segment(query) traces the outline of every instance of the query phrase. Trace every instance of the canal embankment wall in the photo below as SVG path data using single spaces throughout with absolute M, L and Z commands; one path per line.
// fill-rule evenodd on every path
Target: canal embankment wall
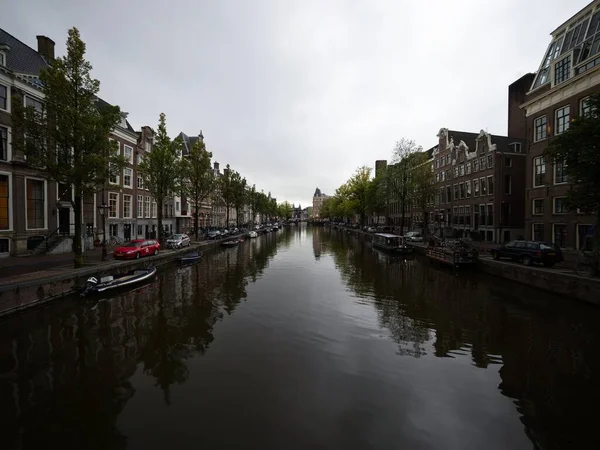
M 596 278 L 587 278 L 579 276 L 566 270 L 558 270 L 553 268 L 533 267 L 507 261 L 498 261 L 485 257 L 479 259 L 478 266 L 481 271 L 488 274 L 566 297 L 583 301 L 600 306 L 600 280 Z M 370 242 L 373 235 L 357 229 L 346 229 L 340 228 L 339 231 L 357 235 Z M 416 252 L 425 255 L 427 246 L 425 244 L 412 244 Z
M 164 250 L 157 255 L 129 261 L 123 261 L 113 260 L 97 264 L 93 264 L 77 269 L 60 269 L 38 272 L 30 274 L 20 281 L 0 284 L 0 316 L 9 315 L 27 308 L 38 307 L 62 297 L 76 293 L 84 286 L 88 278 L 92 276 L 99 277 L 121 273 L 150 266 L 160 267 L 171 263 L 177 260 L 182 256 L 195 250 L 201 250 L 204 258 L 217 249 L 221 241 L 206 241 L 201 243 L 196 243 L 189 247 L 175 250 Z

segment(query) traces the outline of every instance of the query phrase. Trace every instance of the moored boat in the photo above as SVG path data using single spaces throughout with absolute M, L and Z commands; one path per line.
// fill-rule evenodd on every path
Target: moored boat
M 470 244 L 461 239 L 458 239 L 443 241 L 437 238 L 432 238 L 426 251 L 426 255 L 430 260 L 434 260 L 444 264 L 452 266 L 456 268 L 462 266 L 473 266 L 477 264 L 478 256 L 477 250 Z
M 232 239 L 221 243 L 221 246 L 226 247 L 232 247 L 238 245 L 240 241 L 236 239 Z
M 386 252 L 394 254 L 410 254 L 414 252 L 413 248 L 406 245 L 406 242 L 403 236 L 396 235 L 392 234 L 382 233 L 378 233 L 373 235 L 373 247 Z
M 156 274 L 157 270 L 153 265 L 144 269 L 137 269 L 121 275 L 100 277 L 99 281 L 96 277 L 89 277 L 84 288 L 81 293 L 81 296 L 88 296 L 127 287 L 130 287 L 141 284 L 153 278 Z
M 203 252 L 199 251 L 200 252 L 196 252 L 188 254 L 179 258 L 179 261 L 184 264 L 191 264 L 197 262 L 202 258 Z
M 251 231 L 248 233 L 248 237 L 251 238 L 256 238 L 258 237 L 258 233 L 255 231 Z

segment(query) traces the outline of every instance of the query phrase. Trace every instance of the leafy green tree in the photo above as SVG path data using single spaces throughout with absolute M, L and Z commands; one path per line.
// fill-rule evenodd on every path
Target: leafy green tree
M 331 221 L 332 212 L 331 205 L 332 201 L 331 197 L 324 199 L 323 201 L 320 209 L 319 216 L 320 219 L 330 219 Z
M 417 146 L 413 140 L 403 138 L 397 141 L 393 153 L 393 160 L 395 163 L 389 166 L 386 171 L 388 188 L 391 199 L 398 202 L 401 213 L 400 229 L 404 230 L 406 212 L 408 209 L 411 194 L 414 188 L 414 179 L 412 175 L 413 170 L 419 161 L 419 158 L 414 156 L 423 151 L 421 147 Z
M 222 176 L 219 180 L 221 196 L 221 200 L 226 209 L 226 226 L 229 227 L 230 212 L 230 208 L 234 205 L 236 190 L 236 180 L 234 176 L 234 171 L 231 169 L 229 164 L 227 164 Z
M 215 184 L 215 179 L 211 161 L 212 153 L 207 151 L 203 140 L 199 139 L 192 148 L 188 156 L 182 160 L 182 177 L 183 181 L 182 188 L 184 193 L 193 203 L 195 208 L 194 219 L 195 238 L 198 239 L 198 229 L 199 223 L 198 212 L 202 203 L 213 193 Z
M 575 119 L 570 125 L 567 131 L 554 137 L 545 153 L 546 158 L 557 167 L 565 169 L 570 183 L 567 198 L 568 205 L 573 209 L 577 208 L 586 213 L 595 215 L 594 247 L 598 257 L 600 253 L 600 93 L 591 96 L 587 102 L 588 110 L 585 114 Z
M 157 204 L 157 216 L 159 239 L 163 240 L 163 207 L 166 201 L 174 194 L 182 192 L 182 174 L 186 170 L 181 166 L 185 167 L 181 159 L 181 152 L 183 145 L 180 139 L 171 140 L 167 133 L 165 113 L 161 113 L 152 151 L 145 155 L 144 158 L 138 166 L 138 173 L 143 177 L 145 187 L 147 188 Z
M 292 206 L 289 202 L 285 201 L 278 206 L 278 211 L 277 215 L 281 218 L 288 220 L 293 217 L 293 208 Z
M 243 215 L 243 209 L 247 202 L 247 182 L 245 178 L 242 178 L 240 174 L 235 170 L 232 175 L 233 185 L 234 189 L 233 198 L 233 203 L 236 210 L 236 224 L 239 228 L 240 224 L 240 216 Z
M 72 186 L 74 191 L 72 203 L 75 221 L 75 231 L 73 247 L 75 268 L 84 265 L 82 243 L 82 209 L 84 196 L 96 193 L 108 182 L 111 170 L 120 170 L 124 163 L 123 158 L 115 154 L 116 144 L 109 141 L 109 134 L 121 120 L 119 107 L 103 104 L 100 109 L 96 95 L 99 91 L 100 82 L 91 77 L 92 66 L 85 58 L 86 47 L 77 28 L 73 28 L 68 31 L 66 56 L 57 58 L 46 68 L 42 69 L 39 76 L 44 94 L 44 104 L 43 111 L 32 106 L 24 107 L 20 96 L 13 94 L 13 146 L 15 150 L 23 152 L 31 166 L 43 169 L 50 179 L 67 186 Z
M 253 224 L 256 220 L 256 216 L 260 209 L 260 193 L 256 191 L 254 183 L 250 188 L 247 189 L 247 197 L 248 205 L 250 209 L 251 217 L 250 222 Z
M 367 190 L 367 213 L 368 213 L 377 217 L 377 223 L 379 223 L 379 217 L 385 213 L 385 209 L 387 205 L 387 192 L 385 182 L 385 175 L 379 175 L 370 181 Z
M 360 225 L 364 227 L 365 218 L 369 208 L 369 196 L 368 194 L 370 182 L 371 168 L 363 166 L 358 168 L 347 183 L 349 205 L 348 206 L 352 212 L 358 215 L 360 220 Z
M 411 179 L 412 191 L 410 194 L 410 201 L 413 207 L 421 210 L 423 215 L 422 230 L 423 237 L 426 235 L 428 228 L 428 219 L 427 208 L 429 204 L 433 204 L 434 197 L 436 192 L 439 188 L 439 184 L 435 182 L 434 173 L 431 161 L 429 160 L 427 152 L 414 153 L 413 160 L 413 167 L 411 173 Z

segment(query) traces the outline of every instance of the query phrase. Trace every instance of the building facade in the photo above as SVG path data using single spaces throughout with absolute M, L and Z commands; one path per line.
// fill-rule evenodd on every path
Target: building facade
M 313 196 L 313 217 L 316 221 L 321 219 L 320 215 L 320 211 L 324 201 L 328 198 L 330 198 L 331 197 L 321 192 L 321 190 L 317 187 Z
M 561 162 L 553 164 L 544 157 L 544 152 L 554 137 L 568 130 L 570 123 L 575 117 L 585 114 L 588 107 L 586 100 L 592 94 L 600 92 L 600 0 L 596 0 L 570 18 L 551 33 L 551 41 L 544 55 L 532 85 L 522 106 L 527 119 L 528 150 L 527 155 L 525 226 L 527 239 L 552 242 L 563 248 L 580 249 L 595 222 L 595 216 L 567 209 L 565 200 L 571 183 Z

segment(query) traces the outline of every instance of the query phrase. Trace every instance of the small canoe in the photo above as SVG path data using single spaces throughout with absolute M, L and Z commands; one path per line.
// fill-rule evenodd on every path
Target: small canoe
M 202 258 L 203 252 L 195 252 L 186 255 L 180 258 L 179 259 L 180 262 L 185 264 L 189 264 L 197 262 Z
M 222 243 L 221 242 L 221 246 L 226 247 L 231 247 L 235 246 L 239 244 L 239 242 L 236 238 L 235 240 L 229 240 Z
M 88 296 L 127 287 L 139 285 L 151 279 L 155 276 L 157 271 L 156 267 L 152 266 L 144 269 L 137 269 L 121 275 L 100 277 L 99 281 L 96 277 L 91 277 L 87 280 L 86 285 L 81 294 L 81 296 Z

